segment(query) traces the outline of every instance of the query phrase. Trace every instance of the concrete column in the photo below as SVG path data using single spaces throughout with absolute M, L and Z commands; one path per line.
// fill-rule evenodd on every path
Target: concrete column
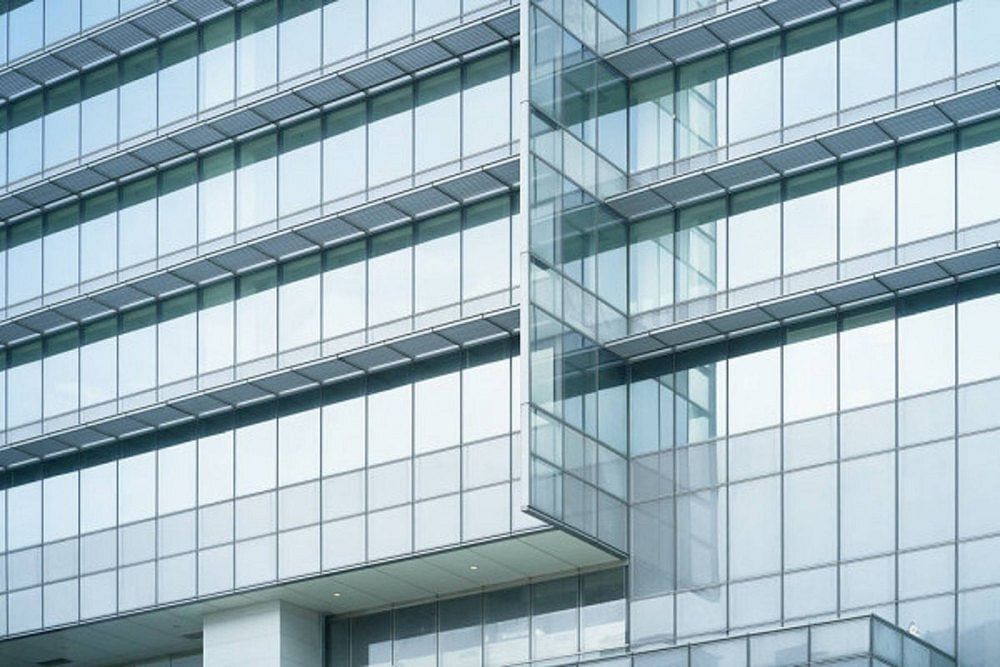
M 203 622 L 203 643 L 204 667 L 323 667 L 323 620 L 320 614 L 283 601 L 273 601 L 206 615 Z

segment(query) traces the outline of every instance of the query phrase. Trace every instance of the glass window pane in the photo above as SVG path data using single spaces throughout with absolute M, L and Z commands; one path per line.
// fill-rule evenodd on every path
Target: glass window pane
M 225 430 L 215 433 L 207 429 L 198 439 L 198 501 L 200 505 L 206 505 L 233 497 L 234 464 L 233 453 L 233 434 L 228 424 L 224 424 Z
M 894 218 L 895 202 L 895 189 L 894 158 L 891 152 L 885 152 L 846 163 L 842 167 L 842 183 L 840 190 L 841 245 L 840 254 L 842 258 L 852 257 L 891 247 L 895 242 Z
M 408 35 L 412 32 L 412 0 L 382 0 L 378 12 L 371 12 L 368 17 L 369 21 L 369 42 L 371 47 L 380 46 Z
M 193 248 L 197 243 L 197 161 L 193 161 L 162 172 L 160 178 L 160 195 L 158 199 L 158 255 L 164 256 L 177 251 Z
M 52 87 L 47 93 L 46 114 L 44 121 L 45 129 L 45 146 L 44 165 L 46 169 L 62 165 L 67 162 L 74 159 L 79 155 L 80 93 L 79 79 L 74 78 L 69 81 Z
M 94 151 L 114 144 L 118 138 L 118 73 L 117 66 L 113 64 L 108 66 L 87 72 L 82 76 L 81 129 L 81 155 L 87 155 Z
M 779 192 L 776 186 L 767 186 L 733 196 L 728 230 L 730 245 L 729 270 L 730 288 L 736 288 L 777 277 L 781 270 L 781 225 Z
M 901 450 L 899 458 L 899 501 L 900 505 L 899 546 L 904 549 L 928 545 L 952 539 L 955 533 L 955 452 L 953 439 L 944 442 Z
M 898 243 L 905 244 L 916 240 L 952 232 L 954 228 L 955 206 L 955 173 L 954 134 L 947 133 L 938 137 L 906 145 L 900 148 L 898 176 L 899 220 Z
M 17 158 L 9 160 L 8 176 L 10 183 L 37 173 L 42 170 L 43 100 L 41 93 L 20 100 L 9 105 L 8 114 L 8 146 L 9 156 Z
M 276 354 L 277 348 L 277 311 L 276 294 L 277 270 L 272 268 L 243 276 L 239 280 L 239 297 L 236 303 L 237 328 L 236 345 L 236 356 L 237 364 Z
M 324 475 L 355 470 L 365 465 L 366 440 L 366 418 L 365 397 L 362 386 L 349 384 L 333 388 L 325 398 L 322 410 L 322 458 Z
M 663 215 L 631 225 L 630 232 L 629 277 L 630 313 L 634 315 L 667 307 L 673 304 L 674 256 L 674 220 L 672 215 Z
M 366 122 L 364 103 L 359 103 L 333 112 L 325 118 L 323 149 L 323 197 L 325 201 L 335 200 L 364 191 L 367 183 L 366 170 L 358 166 L 367 163 Z M 343 4 L 349 0 L 340 0 L 331 6 Z
M 9 40 L 8 44 L 9 52 L 8 56 L 9 60 L 13 60 L 25 54 L 41 48 L 44 44 L 43 25 L 44 27 L 43 6 L 42 2 L 27 0 L 10 2 L 9 15 Z
M 237 229 L 248 229 L 275 220 L 277 213 L 277 134 L 269 133 L 261 137 L 244 142 L 239 145 L 239 167 L 236 174 L 237 190 Z
M 365 242 L 363 241 L 332 248 L 325 255 L 325 268 L 323 274 L 323 338 L 327 339 L 364 329 L 366 325 L 366 300 L 367 288 L 366 253 Z
M 156 307 L 151 305 L 122 314 L 122 332 L 119 337 L 119 382 L 120 396 L 125 397 L 154 388 L 156 383 L 156 357 L 152 352 L 156 347 Z
M 159 110 L 158 125 L 163 126 L 192 117 L 197 111 L 197 57 L 198 53 L 197 32 L 191 31 L 185 34 L 169 40 L 161 46 L 158 87 L 159 91 Z
M 128 139 L 152 130 L 156 127 L 157 105 L 157 54 L 155 49 L 149 49 L 125 58 L 121 65 L 120 107 L 119 120 L 122 139 Z
M 35 218 L 30 220 L 16 224 L 9 229 L 7 238 L 8 304 L 15 304 L 39 297 L 42 291 L 42 218 Z
M 281 266 L 281 280 L 278 297 L 280 310 L 278 320 L 280 350 L 284 351 L 301 349 L 305 346 L 318 343 L 320 339 L 320 309 L 316 307 L 320 300 L 320 255 L 315 254 L 309 257 L 291 261 Z
M 83 407 L 97 405 L 113 400 L 118 394 L 117 363 L 118 353 L 116 335 L 118 330 L 116 318 L 107 318 L 84 326 L 82 333 L 82 345 L 80 355 L 80 402 Z
M 958 305 L 958 382 L 963 383 L 994 377 L 1000 374 L 1000 355 L 996 354 L 996 343 L 994 334 L 996 314 L 1000 308 L 1000 294 L 996 293 L 995 281 L 988 280 L 978 284 L 971 283 L 965 297 Z
M 785 37 L 786 54 L 783 63 L 784 125 L 791 126 L 835 113 L 837 109 L 837 26 L 835 18 L 816 22 L 788 32 Z
M 457 68 L 440 74 L 422 79 L 417 82 L 415 118 L 415 171 L 420 172 L 430 168 L 457 160 L 460 156 L 461 133 L 462 127 L 460 117 L 462 99 L 460 95 L 461 77 L 461 70 Z M 490 114 L 495 114 L 495 107 L 490 110 Z
M 727 135 L 726 122 L 727 96 L 725 56 L 713 56 L 679 67 L 677 71 L 677 159 L 698 154 L 725 144 Z
M 462 107 L 463 156 L 471 156 L 510 142 L 509 95 L 510 54 L 505 51 L 466 65 Z
M 900 16 L 897 24 L 898 74 L 898 89 L 904 91 L 943 80 L 954 75 L 954 4 L 946 0 L 900 0 Z
M 202 41 L 199 59 L 199 106 L 201 110 L 211 109 L 233 99 L 235 84 L 235 23 L 233 14 L 210 22 L 202 28 Z
M 729 399 L 730 433 L 737 433 L 777 424 L 780 420 L 781 409 L 780 390 L 781 369 L 780 362 L 781 349 L 776 346 L 771 348 L 731 357 L 729 361 Z
M 786 275 L 834 263 L 837 259 L 837 238 L 838 234 L 837 211 L 836 170 L 831 168 L 817 171 L 787 180 L 783 208 L 783 266 Z
M 526 661 L 529 655 L 529 586 L 522 586 L 484 594 L 484 664 L 491 666 L 506 665 Z
M 783 388 L 784 406 L 784 419 L 788 422 L 835 412 L 837 405 L 837 353 L 836 322 L 830 321 L 787 331 L 783 362 L 784 384 Z
M 439 603 L 439 629 L 438 633 L 439 653 L 438 661 L 441 667 L 476 667 L 482 663 L 482 598 L 478 594 L 449 600 L 444 600 Z
M 890 0 L 883 0 L 870 6 L 862 7 L 847 13 L 842 18 L 842 38 L 840 42 L 840 105 L 843 110 L 889 97 L 895 92 L 894 3 Z
M 408 226 L 381 234 L 371 239 L 368 279 L 368 305 L 370 326 L 397 320 L 412 314 L 412 228 Z
M 674 110 L 674 72 L 670 71 L 637 81 L 632 84 L 630 92 L 629 128 L 630 133 L 629 140 L 630 171 L 642 171 L 673 161 L 674 127 L 675 123 Z
M 44 390 L 44 417 L 48 418 L 75 412 L 78 407 L 79 377 L 78 332 L 74 330 L 50 336 L 45 340 L 45 358 L 43 362 L 44 372 L 43 382 Z
M 735 143 L 777 130 L 780 124 L 781 110 L 781 84 L 780 37 L 772 37 L 733 50 L 731 57 L 731 73 L 729 79 L 730 105 L 741 112 L 730 115 L 730 142 Z
M 730 529 L 730 577 L 742 578 L 777 572 L 781 566 L 781 528 L 780 521 L 781 490 L 779 477 L 772 477 L 733 485 L 731 489 Z
M 198 196 L 199 240 L 212 240 L 233 232 L 234 224 L 234 150 L 224 149 L 201 159 L 201 173 Z
M 117 269 L 118 242 L 117 223 L 117 191 L 106 193 L 85 199 L 83 203 L 83 220 L 80 232 L 81 238 L 80 242 L 81 282 L 108 275 Z
M 458 444 L 460 439 L 460 389 L 459 360 L 457 355 L 437 361 L 425 363 L 416 370 L 414 386 L 414 448 L 417 453 L 421 453 L 445 448 Z
M 79 518 L 78 505 L 79 501 L 78 482 L 78 474 L 74 471 L 46 478 L 43 485 L 43 503 L 44 513 L 43 517 L 44 537 L 45 542 L 51 542 L 77 535 L 79 531 Z
M 199 373 L 205 373 L 229 367 L 234 364 L 234 315 L 234 281 L 224 281 L 204 288 L 201 292 L 201 302 L 198 314 L 198 351 Z
M 904 301 L 901 305 L 898 321 L 899 369 L 899 395 L 904 396 L 921 393 L 953 385 L 955 374 L 955 310 L 950 306 L 931 307 L 937 304 L 929 298 L 916 297 Z
M 371 465 L 391 461 L 410 456 L 412 452 L 411 431 L 412 388 L 410 384 L 387 384 L 383 385 L 373 381 L 370 386 L 367 409 L 368 421 L 368 454 L 367 463 Z
M 414 260 L 415 286 L 414 291 L 415 311 L 419 313 L 433 310 L 459 302 L 461 283 L 460 274 L 461 258 L 460 213 L 451 213 L 423 221 L 417 227 L 417 242 L 414 248 Z
M 995 37 L 995 27 L 1000 19 L 1000 6 L 991 0 L 961 0 L 956 7 L 957 15 L 958 51 L 958 72 L 965 72 L 992 64 L 1000 61 L 1000 42 Z
M 841 337 L 840 363 L 841 373 L 841 409 L 847 409 L 891 399 L 895 396 L 895 328 L 891 310 L 874 310 L 866 313 L 845 317 Z
M 275 84 L 277 80 L 277 0 L 270 0 L 246 8 L 239 13 L 239 38 L 236 45 L 238 66 L 237 77 L 237 93 L 240 97 Z
M 235 485 L 236 495 L 240 496 L 274 488 L 276 482 L 277 462 L 276 435 L 276 426 L 272 415 L 266 410 L 251 410 L 237 416 L 239 424 L 235 433 Z
M 434 603 L 400 609 L 395 612 L 394 663 L 411 667 L 435 667 L 437 663 L 437 608 Z
M 1000 203 L 997 198 L 989 195 L 991 185 L 1000 182 L 1000 122 L 995 121 L 963 129 L 959 135 L 960 150 L 957 157 L 958 179 L 958 223 L 960 228 L 969 227 L 1000 219 Z
M 507 289 L 510 285 L 510 271 L 508 259 L 511 245 L 510 234 L 510 203 L 508 198 L 502 197 L 471 206 L 466 210 L 462 238 L 462 295 L 465 300 Z
M 547 582 L 539 583 L 532 586 L 532 655 L 536 658 L 547 658 L 572 654 L 578 649 L 578 611 L 577 607 L 578 581 L 576 577 L 569 577 Z
M 319 206 L 321 197 L 320 166 L 320 123 L 319 119 L 298 124 L 282 131 L 281 136 L 281 150 L 279 158 L 279 189 L 278 194 L 279 214 L 282 218 L 294 214 L 303 214 Z
M 856 558 L 892 550 L 894 545 L 895 489 L 894 455 L 889 453 L 844 462 L 841 467 L 840 495 L 841 511 L 841 548 L 843 558 Z
M 121 268 L 134 266 L 156 258 L 157 235 L 156 202 L 157 188 L 155 176 L 122 186 L 119 216 L 119 260 Z
M 787 474 L 784 478 L 784 562 L 786 568 L 801 568 L 832 562 L 836 559 L 837 541 L 837 472 L 835 466 L 830 465 Z
M 192 439 L 160 448 L 158 455 L 158 511 L 160 515 L 168 514 L 195 507 L 197 470 L 196 465 L 197 443 Z M 181 437 L 188 434 L 182 431 Z
M 320 477 L 320 409 L 315 405 L 316 395 L 308 395 L 300 400 L 288 400 L 281 405 L 278 423 L 278 467 L 279 487 Z
M 43 291 L 47 294 L 75 285 L 79 280 L 79 218 L 76 206 L 69 206 L 48 214 L 45 219 L 44 256 L 44 268 Z
M 367 26 L 367 0 L 337 0 L 324 3 L 323 14 L 324 37 L 323 42 L 323 63 L 332 64 L 352 55 L 362 52 L 366 47 L 367 30 L 358 30 L 357 26 Z
M 321 19 L 322 3 L 318 0 L 282 0 L 282 18 L 280 26 L 279 80 L 284 81 L 316 70 L 320 67 L 322 23 Z
M 412 86 L 406 86 L 375 97 L 370 103 L 370 123 L 368 129 L 368 172 L 370 185 L 380 185 L 395 181 L 410 175 L 412 171 Z
M 119 462 L 118 489 L 118 522 L 124 524 L 150 518 L 156 514 L 156 451 L 150 451 L 145 453 L 122 458 Z

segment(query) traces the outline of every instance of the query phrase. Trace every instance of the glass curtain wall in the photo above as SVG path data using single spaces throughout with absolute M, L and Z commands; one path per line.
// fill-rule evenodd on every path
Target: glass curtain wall
M 981 634 L 998 621 L 987 600 L 996 600 L 996 578 L 987 575 L 996 527 L 990 513 L 995 447 L 999 423 L 987 407 L 997 392 L 999 367 L 988 334 L 998 311 L 1000 282 L 993 276 L 786 328 L 635 364 L 630 375 L 631 517 L 631 642 L 681 640 L 702 634 L 805 621 L 827 615 L 872 611 L 904 627 L 914 624 L 925 638 L 966 664 L 986 664 L 997 658 Z
M 991 31 L 1000 17 L 1000 6 L 983 0 L 881 0 L 802 26 L 630 82 L 628 164 L 632 186 L 653 182 L 697 166 L 733 158 L 995 80 L 1000 59 L 1000 43 Z
M 434 27 L 426 21 L 456 22 L 463 12 L 458 2 L 432 7 L 413 0 L 395 0 L 394 11 L 366 11 L 366 0 L 267 0 L 213 20 L 197 28 L 0 106 L 0 151 L 3 155 L 2 181 L 13 184 L 38 175 L 68 168 L 121 147 L 186 125 L 358 61 L 372 51 L 393 49 L 415 38 L 416 32 Z M 485 8 L 501 9 L 510 5 L 509 0 L 466 0 L 465 12 L 478 15 Z M 487 66 L 480 64 L 470 76 L 470 87 L 481 87 L 494 78 Z M 460 83 L 441 83 L 439 95 L 458 94 Z M 399 99 L 397 105 L 413 106 L 413 97 Z M 491 96 L 491 115 L 496 115 L 496 98 Z M 505 125 L 499 122 L 481 128 L 492 129 Z M 371 14 L 367 32 L 364 27 L 365 16 Z
M 154 0 L 6 0 L 0 7 L 0 64 L 15 60 L 49 46 L 66 40 L 119 17 L 152 4 Z
M 243 409 L 5 472 L 0 487 L 0 630 L 13 635 L 325 572 L 502 535 L 537 525 L 518 508 L 520 469 L 517 375 L 517 342 L 509 339 L 470 348 L 427 361 Z
M 597 342 L 625 332 L 625 254 L 614 239 L 626 233 L 623 225 L 598 205 L 596 196 L 622 186 L 625 81 L 597 58 L 588 41 L 578 38 L 577 4 L 533 3 L 530 8 L 532 68 L 530 82 L 531 113 L 529 171 L 532 187 L 530 196 L 529 263 L 530 296 L 528 337 L 530 348 L 531 489 L 529 508 L 617 551 L 626 552 L 627 447 L 625 394 L 614 387 L 623 367 L 598 347 Z
M 400 665 L 482 667 L 510 665 L 623 648 L 625 641 L 625 570 L 618 568 L 545 581 L 346 619 L 328 619 L 326 629 L 326 667 L 356 667 Z
M 514 234 L 517 227 L 517 196 L 506 195 L 328 249 L 225 280 L 155 303 L 87 323 L 1 352 L 0 378 L 7 381 L 6 410 L 0 410 L 0 426 L 5 428 L 8 442 L 61 428 L 264 372 L 517 303 Z
M 0 228 L 0 301 L 22 310 L 85 292 L 245 240 L 432 181 L 465 169 L 511 156 L 518 131 L 510 114 L 511 91 L 516 85 L 516 51 L 505 50 L 329 112 L 222 148 L 34 217 Z M 394 145 L 395 150 L 376 150 L 383 145 Z
M 983 244 L 997 237 L 1000 206 L 990 192 L 991 184 L 1000 181 L 1000 123 L 989 121 L 888 149 L 734 194 L 630 223 L 628 263 L 630 331 L 635 332 L 871 273 L 880 270 Z

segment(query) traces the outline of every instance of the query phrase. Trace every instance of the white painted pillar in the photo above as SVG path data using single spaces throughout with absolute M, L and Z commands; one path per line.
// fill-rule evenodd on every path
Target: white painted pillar
M 320 614 L 283 601 L 273 601 L 206 615 L 203 622 L 203 667 L 323 667 L 323 619 Z

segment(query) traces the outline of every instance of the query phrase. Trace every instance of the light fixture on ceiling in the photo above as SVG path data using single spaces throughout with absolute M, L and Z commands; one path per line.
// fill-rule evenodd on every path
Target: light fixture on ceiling
M 341 597 L 342 594 L 339 592 L 333 592 L 332 595 L 335 598 L 337 598 Z
M 478 565 L 477 565 L 474 564 L 469 566 L 469 570 L 474 571 L 478 570 L 479 569 Z

